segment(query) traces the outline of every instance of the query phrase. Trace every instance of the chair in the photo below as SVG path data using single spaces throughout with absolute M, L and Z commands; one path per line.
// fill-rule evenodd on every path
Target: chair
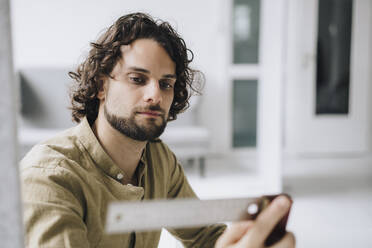
M 209 150 L 209 142 L 210 138 L 208 129 L 198 124 L 198 109 L 201 100 L 201 96 L 192 96 L 190 100 L 190 107 L 185 112 L 178 115 L 177 120 L 168 123 L 168 125 L 163 134 L 160 138 L 171 148 L 178 158 L 184 159 L 190 163 L 192 163 L 198 160 L 200 175 L 205 178 L 205 158 Z

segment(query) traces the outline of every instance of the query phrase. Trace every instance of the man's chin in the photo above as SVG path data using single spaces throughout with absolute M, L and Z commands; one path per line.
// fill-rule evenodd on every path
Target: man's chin
M 165 130 L 166 124 L 164 120 L 159 118 L 155 118 L 157 119 L 152 119 L 138 120 L 136 121 L 136 125 L 142 129 L 156 132 L 156 130 L 161 129 Z
M 132 139 L 140 141 L 146 141 L 153 140 L 159 137 L 163 132 L 165 128 L 167 123 L 162 117 L 158 118 L 149 118 L 143 119 L 136 116 L 132 116 L 128 118 L 120 117 L 117 116 L 108 112 L 106 107 L 104 113 L 106 119 L 111 126 L 118 131 L 124 135 Z
M 165 129 L 165 126 L 158 126 L 150 125 L 152 126 L 146 125 L 145 126 L 141 126 L 141 130 L 142 129 L 144 133 L 146 133 L 149 138 L 148 139 L 148 140 L 152 140 L 156 139 L 162 135 Z

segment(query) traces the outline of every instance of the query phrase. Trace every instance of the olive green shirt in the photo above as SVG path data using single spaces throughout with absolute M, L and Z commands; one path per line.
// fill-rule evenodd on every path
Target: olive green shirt
M 85 118 L 80 124 L 47 141 L 37 145 L 29 152 L 21 162 L 22 195 L 24 207 L 25 237 L 26 247 L 142 247 L 146 248 L 157 247 L 161 231 L 118 234 L 112 235 L 105 234 L 104 229 L 108 203 L 114 201 L 128 201 L 161 198 L 185 198 L 196 197 L 186 178 L 182 169 L 174 155 L 166 145 L 159 140 L 147 143 L 136 172 L 138 182 L 138 186 L 122 184 L 120 179 L 124 173 L 112 160 L 104 150 L 93 133 L 88 122 Z M 216 240 L 225 229 L 221 224 L 201 228 L 168 230 L 187 247 L 213 247 Z

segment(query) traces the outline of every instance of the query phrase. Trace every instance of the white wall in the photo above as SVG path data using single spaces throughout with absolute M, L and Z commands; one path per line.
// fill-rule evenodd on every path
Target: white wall
M 135 11 L 141 11 L 149 13 L 155 17 L 168 21 L 177 29 L 195 55 L 193 66 L 205 72 L 207 83 L 201 114 L 202 122 L 210 128 L 213 133 L 219 135 L 212 135 L 212 149 L 216 151 L 226 150 L 227 125 L 228 120 L 225 116 L 228 110 L 225 103 L 219 99 L 225 99 L 224 86 L 226 77 L 228 28 L 229 8 L 229 1 L 219 0 L 199 0 L 179 1 L 167 0 L 151 1 L 141 0 L 133 1 L 111 0 L 102 1 L 96 0 L 81 0 L 77 1 L 71 0 L 59 1 L 37 0 L 30 1 L 26 0 L 12 0 L 12 12 L 15 68 L 40 67 L 65 67 L 70 68 L 82 61 L 89 48 L 89 42 L 94 41 L 102 30 L 112 24 L 120 16 Z M 224 134 L 218 130 L 226 130 Z M 216 109 L 219 115 L 216 117 Z
M 13 24 L 15 48 L 15 65 L 20 66 L 34 66 L 69 65 L 75 63 L 82 51 L 87 50 L 88 42 L 95 40 L 99 32 L 111 24 L 118 17 L 124 14 L 135 11 L 142 11 L 150 13 L 154 16 L 168 20 L 177 27 L 188 43 L 196 52 L 207 51 L 197 57 L 203 59 L 214 47 L 209 38 L 216 38 L 217 28 L 218 4 L 214 1 L 209 0 L 200 2 L 195 0 L 184 2 L 167 0 L 159 1 L 121 1 L 117 0 L 99 1 L 95 0 L 91 1 L 86 0 L 78 1 L 69 0 L 63 1 L 57 1 L 37 0 L 33 1 L 21 0 L 13 0 L 12 4 Z M 210 18 L 205 18 L 206 14 Z

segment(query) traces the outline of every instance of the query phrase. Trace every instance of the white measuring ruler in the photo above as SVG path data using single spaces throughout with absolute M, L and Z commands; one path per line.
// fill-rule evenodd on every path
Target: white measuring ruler
M 111 234 L 116 233 L 121 233 L 139 231 L 145 231 L 158 230 L 164 227 L 174 228 L 203 226 L 216 223 L 254 219 L 263 208 L 265 208 L 270 200 L 266 197 L 258 198 L 239 198 L 212 200 L 184 199 L 151 200 L 136 202 L 114 202 L 109 205 L 106 223 L 106 232 Z

